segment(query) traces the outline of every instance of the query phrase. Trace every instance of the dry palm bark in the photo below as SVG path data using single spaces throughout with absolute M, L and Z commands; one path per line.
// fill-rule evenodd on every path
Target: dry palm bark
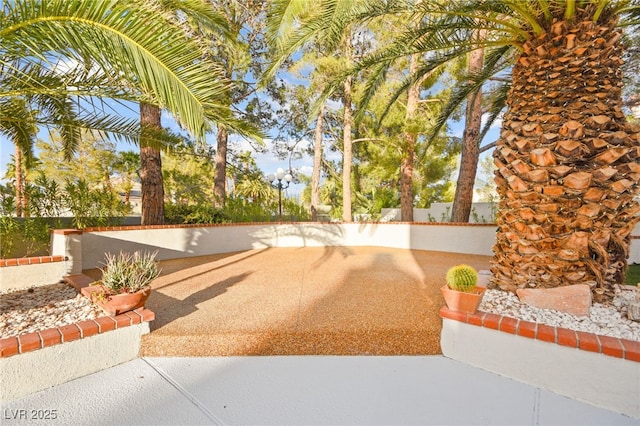
M 554 287 L 582 283 L 590 285 L 597 301 L 612 297 L 612 286 L 624 280 L 631 233 L 638 220 L 639 205 L 634 198 L 640 177 L 640 132 L 627 123 L 622 110 L 621 85 L 622 46 L 615 19 L 601 19 L 597 24 L 586 19 L 576 19 L 572 22 L 556 21 L 547 32 L 525 43 L 523 52 L 513 70 L 513 83 L 501 134 L 493 157 L 497 167 L 496 177 L 500 198 L 497 239 L 492 267 L 494 285 L 509 291 L 526 287 Z
M 352 213 L 352 201 L 351 174 L 353 157 L 352 150 L 352 137 L 351 132 L 353 121 L 351 107 L 353 78 L 350 76 L 345 79 L 343 87 L 344 88 L 343 97 L 344 110 L 343 123 L 343 213 L 342 217 L 344 222 L 350 222 L 353 220 Z M 345 38 L 344 47 L 344 55 L 346 59 L 347 68 L 351 63 L 352 49 L 351 44 L 350 31 L 348 31 L 349 36 Z
M 403 136 L 404 140 L 400 170 L 401 204 L 401 221 L 406 222 L 413 222 L 413 207 L 414 201 L 413 184 L 415 146 L 418 135 L 413 131 L 405 130 Z M 420 89 L 421 84 L 425 77 L 415 82 L 408 88 L 405 119 L 405 123 L 412 123 L 417 113 Z M 419 65 L 419 55 L 415 54 L 410 56 L 409 74 L 413 75 L 417 72 Z
M 324 110 L 324 103 L 319 110 L 316 119 L 316 126 L 314 136 L 314 152 L 312 178 L 311 201 L 311 211 L 312 221 L 319 221 L 317 208 L 320 204 L 320 184 L 323 149 L 323 132 Z
M 140 173 L 142 198 L 142 208 L 141 225 L 155 225 L 164 223 L 164 194 L 162 170 L 161 155 L 159 148 L 147 145 L 143 138 L 141 138 L 140 147 L 141 172 Z M 142 102 L 140 105 L 141 126 L 159 130 L 161 129 L 161 110 L 156 106 Z

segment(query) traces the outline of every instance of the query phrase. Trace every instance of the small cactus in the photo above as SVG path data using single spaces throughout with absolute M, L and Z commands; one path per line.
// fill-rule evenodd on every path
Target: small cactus
M 446 274 L 446 280 L 448 287 L 456 291 L 469 292 L 473 292 L 476 286 L 478 277 L 476 270 L 472 267 L 466 264 L 462 264 L 453 267 L 448 270 Z

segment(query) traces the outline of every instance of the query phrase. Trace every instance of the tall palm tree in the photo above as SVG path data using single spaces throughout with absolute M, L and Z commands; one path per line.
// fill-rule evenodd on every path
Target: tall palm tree
M 76 108 L 69 97 L 47 94 L 43 96 L 20 96 L 0 97 L 0 134 L 10 139 L 14 144 L 16 211 L 17 217 L 24 217 L 28 210 L 26 172 L 25 168 L 30 166 L 33 155 L 33 147 L 40 123 L 45 122 L 53 124 L 64 140 L 65 153 L 69 156 L 77 141 L 79 136 L 78 132 L 79 126 L 93 127 L 98 123 L 87 115 L 79 116 Z
M 101 105 L 94 99 L 115 99 L 141 102 L 165 109 L 172 113 L 179 124 L 195 138 L 203 139 L 212 122 L 222 123 L 244 135 L 255 136 L 255 129 L 236 119 L 228 107 L 217 100 L 230 86 L 219 65 L 202 54 L 201 44 L 188 31 L 185 26 L 169 18 L 163 6 L 170 2 L 149 1 L 133 2 L 119 0 L 97 1 L 85 0 L 71 2 L 63 0 L 19 0 L 4 4 L 0 22 L 0 65 L 3 75 L 0 85 L 0 99 L 22 96 L 75 96 L 83 107 L 91 109 Z M 218 22 L 213 9 L 203 0 L 186 0 L 178 2 L 181 8 L 202 21 Z M 105 128 L 132 140 L 140 139 L 139 126 L 134 130 L 128 121 L 116 120 L 103 120 L 96 114 L 95 121 Z M 160 140 L 165 136 L 152 132 L 142 132 L 144 136 L 154 135 Z
M 373 68 L 365 99 L 382 83 L 385 69 L 379 65 L 416 53 L 427 54 L 427 58 L 415 74 L 408 77 L 392 101 L 422 76 L 478 49 L 485 50 L 483 69 L 468 74 L 443 110 L 435 131 L 441 127 L 462 102 L 498 73 L 510 73 L 510 80 L 496 90 L 487 127 L 506 105 L 501 133 L 493 156 L 497 167 L 496 179 L 500 196 L 497 238 L 492 266 L 494 286 L 511 291 L 526 287 L 554 287 L 582 283 L 590 284 L 595 297 L 606 298 L 612 295 L 613 284 L 623 282 L 631 232 L 638 220 L 639 204 L 634 200 L 640 178 L 638 129 L 629 125 L 622 110 L 621 72 L 623 44 L 621 25 L 637 28 L 640 23 L 640 5 L 634 0 L 452 0 L 437 2 L 392 2 L 395 6 L 420 15 L 419 24 L 398 35 L 395 42 L 358 62 L 347 74 Z M 486 31 L 486 37 L 473 37 L 478 30 Z M 353 22 L 359 17 L 353 13 L 344 19 Z M 313 32 L 313 27 L 297 31 Z
M 24 160 L 23 157 L 26 152 L 26 159 L 30 158 L 37 131 L 30 109 L 28 108 L 26 100 L 22 98 L 13 98 L 0 101 L 0 134 L 8 137 L 14 142 L 14 162 L 15 211 L 17 217 L 25 217 L 27 210 L 27 198 L 25 189 L 26 185 L 24 181 L 25 173 L 23 169 Z M 9 116 L 17 118 L 14 120 L 7 120 Z
M 596 296 L 613 296 L 613 285 L 623 283 L 631 233 L 638 220 L 639 205 L 635 199 L 640 178 L 639 153 L 640 131 L 628 125 L 622 109 L 621 74 L 622 35 L 617 25 L 628 11 L 640 17 L 640 6 L 626 1 L 595 1 L 585 2 L 565 1 L 554 7 L 542 8 L 531 23 L 512 71 L 512 85 L 494 158 L 498 170 L 496 176 L 500 198 L 499 227 L 492 270 L 495 284 L 509 290 L 531 286 L 552 287 L 577 283 L 589 283 Z
M 623 39 L 619 25 L 639 25 L 640 5 L 634 1 L 582 0 L 493 0 L 437 2 L 425 2 L 416 7 L 424 17 L 421 25 L 404 34 L 383 54 L 367 60 L 374 63 L 384 56 L 430 51 L 430 58 L 416 75 L 424 74 L 478 48 L 485 48 L 485 61 L 481 70 L 468 76 L 467 82 L 459 87 L 440 120 L 442 125 L 452 110 L 492 76 L 506 69 L 512 75 L 508 90 L 501 90 L 491 114 L 494 118 L 506 101 L 501 133 L 494 153 L 498 191 L 500 195 L 497 238 L 492 265 L 493 284 L 509 292 L 526 287 L 554 287 L 582 283 L 589 283 L 597 299 L 613 295 L 613 284 L 623 282 L 631 232 L 638 220 L 639 204 L 634 200 L 640 178 L 638 129 L 629 125 L 622 110 L 621 74 Z M 474 40 L 472 36 L 479 28 L 487 31 L 484 40 Z

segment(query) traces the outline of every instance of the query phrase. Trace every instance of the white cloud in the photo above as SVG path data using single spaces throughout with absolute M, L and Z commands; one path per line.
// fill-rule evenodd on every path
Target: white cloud
M 300 173 L 309 176 L 313 173 L 313 166 L 305 166 L 307 165 L 300 167 Z
M 503 114 L 501 113 L 494 121 L 491 126 L 490 128 L 493 129 L 497 129 L 501 128 L 502 124 L 502 122 Z M 481 125 L 484 127 L 489 119 L 489 115 L 490 114 L 486 113 L 482 115 L 481 121 Z
M 337 101 L 329 99 L 325 102 L 325 105 L 328 109 L 333 110 L 338 110 L 342 108 L 343 106 L 342 102 Z

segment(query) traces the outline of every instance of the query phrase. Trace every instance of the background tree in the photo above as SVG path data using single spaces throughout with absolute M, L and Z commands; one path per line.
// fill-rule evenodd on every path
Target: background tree
M 482 87 L 479 87 L 467 97 L 465 111 L 465 125 L 462 140 L 462 146 L 459 172 L 451 215 L 451 222 L 468 222 L 472 207 L 475 181 L 480 152 L 481 132 L 481 123 L 483 108 L 483 96 Z M 473 76 L 482 70 L 484 58 L 484 48 L 478 48 L 468 53 L 468 73 Z M 481 41 L 486 35 L 483 29 L 473 32 L 473 40 Z
M 354 39 L 359 33 L 351 23 L 364 21 L 378 13 L 379 2 L 366 2 L 350 1 L 317 3 L 306 0 L 278 0 L 272 2 L 269 11 L 267 28 L 270 42 L 274 49 L 274 61 L 263 77 L 263 81 L 269 81 L 283 62 L 304 47 L 314 43 L 326 50 L 327 54 L 335 54 L 343 60 L 342 68 L 349 68 L 354 58 Z M 342 218 L 346 223 L 352 220 L 351 172 L 352 164 L 352 96 L 353 76 L 345 73 L 340 80 L 343 112 L 342 123 L 342 151 L 343 155 L 342 168 Z
M 267 2 L 256 1 L 214 0 L 211 5 L 222 14 L 228 30 L 224 33 L 205 31 L 205 35 L 209 37 L 211 41 L 209 45 L 211 58 L 221 64 L 225 78 L 233 83 L 220 97 L 220 101 L 243 116 L 246 121 L 255 123 L 257 127 L 264 129 L 273 126 L 272 113 L 269 104 L 260 100 L 255 82 L 265 66 L 267 50 L 264 34 L 264 26 Z M 215 173 L 213 206 L 220 208 L 224 207 L 227 194 L 227 167 L 233 154 L 229 146 L 229 137 L 238 132 L 224 122 L 217 123 L 215 159 Z M 261 140 L 254 139 L 257 147 L 261 148 Z M 269 90 L 278 90 L 270 86 Z
M 0 32 L 0 66 L 5 72 L 0 88 L 0 98 L 20 96 L 43 97 L 77 97 L 78 103 L 91 109 L 100 104 L 95 98 L 128 100 L 166 109 L 172 113 L 180 125 L 195 138 L 203 139 L 210 122 L 222 123 L 246 135 L 256 135 L 255 129 L 234 118 L 228 106 L 219 102 L 220 95 L 227 90 L 228 84 L 223 71 L 215 62 L 203 56 L 200 43 L 186 26 L 176 24 L 174 11 L 166 7 L 170 2 L 159 3 L 154 1 L 137 3 L 115 1 L 110 3 L 88 1 L 70 2 L 55 0 L 44 3 L 26 0 L 7 4 L 0 19 L 4 30 Z M 132 126 L 130 121 L 102 117 L 101 110 L 92 116 L 95 127 L 137 141 L 141 133 L 138 126 Z M 213 8 L 203 1 L 191 0 L 179 2 L 180 10 L 188 13 L 189 18 L 215 26 L 221 23 Z M 143 137 L 163 140 L 167 134 L 146 132 Z M 69 69 L 64 79 L 58 78 L 62 62 Z M 75 142 L 72 138 L 68 141 L 71 153 Z M 27 52 L 42 52 L 40 56 L 28 55 Z M 155 220 L 160 220 L 161 214 L 154 212 Z M 44 58 L 58 58 L 58 62 Z M 162 202 L 161 198 L 156 204 L 159 208 Z
M 71 158 L 67 158 L 66 148 L 62 136 L 56 132 L 52 132 L 48 140 L 38 139 L 35 145 L 39 153 L 37 162 L 33 168 L 33 173 L 42 174 L 62 185 L 67 181 L 73 181 L 82 178 L 96 186 L 101 186 L 110 190 L 111 184 L 110 180 L 116 160 L 116 147 L 115 143 L 96 134 L 83 132 L 79 142 Z
M 114 171 L 119 175 L 120 179 L 119 185 L 115 188 L 122 190 L 125 196 L 124 201 L 127 206 L 130 206 L 130 199 L 133 188 L 135 182 L 139 182 L 140 159 L 140 155 L 132 151 L 122 151 L 117 153 L 113 166 Z

